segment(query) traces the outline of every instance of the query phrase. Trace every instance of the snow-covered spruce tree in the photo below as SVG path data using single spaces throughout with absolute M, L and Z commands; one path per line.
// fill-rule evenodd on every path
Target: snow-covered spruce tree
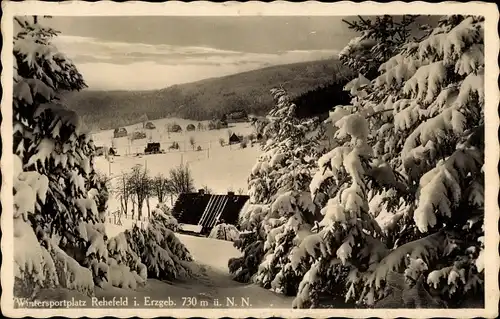
M 85 87 L 85 83 L 73 64 L 50 43 L 56 32 L 22 18 L 15 18 L 21 30 L 14 39 L 14 76 L 13 109 L 14 141 L 13 148 L 15 163 L 14 202 L 14 235 L 16 274 L 16 294 L 35 294 L 37 289 L 54 285 L 77 290 L 90 295 L 93 291 L 93 274 L 86 266 L 104 256 L 99 238 L 91 239 L 82 231 L 100 221 L 100 215 L 94 198 L 99 201 L 104 200 L 99 194 L 101 186 L 92 165 L 93 146 L 88 135 L 84 135 L 84 127 L 76 114 L 58 103 L 56 94 L 70 90 L 79 90 Z
M 334 190 L 327 190 L 331 199 L 323 209 L 324 217 L 319 234 L 305 239 L 304 243 L 311 242 L 304 255 L 315 257 L 316 262 L 301 283 L 295 306 L 314 306 L 317 294 L 336 279 L 327 273 L 333 269 L 327 263 L 338 264 L 349 267 L 346 299 L 356 299 L 359 304 L 372 305 L 383 298 L 383 306 L 428 307 L 457 306 L 466 300 L 484 299 L 483 259 L 484 178 L 482 168 L 484 161 L 484 56 L 483 19 L 479 17 L 448 16 L 443 18 L 432 32 L 422 40 L 405 44 L 400 52 L 379 67 L 381 75 L 371 82 L 362 77 L 356 79 L 346 87 L 355 95 L 352 106 L 339 108 L 331 116 L 332 123 L 338 128 L 337 138 L 344 143 L 319 160 L 320 170 L 311 186 L 312 193 L 320 191 L 333 180 Z M 381 221 L 380 214 L 386 215 L 382 230 L 373 218 Z
M 14 78 L 13 105 L 14 143 L 13 147 L 15 168 L 14 197 L 15 296 L 33 297 L 40 289 L 53 286 L 77 290 L 88 295 L 93 295 L 95 284 L 102 286 L 115 273 L 109 266 L 107 240 L 103 223 L 108 194 L 105 180 L 100 178 L 94 169 L 93 162 L 94 146 L 77 114 L 62 105 L 58 96 L 65 91 L 78 90 L 86 87 L 82 77 L 71 62 L 51 44 L 51 38 L 57 34 L 54 30 L 42 27 L 35 18 L 31 23 L 29 18 L 15 18 L 20 31 L 14 39 Z M 130 275 L 130 271 L 126 272 L 120 271 L 118 279 Z
M 157 219 L 161 219 L 163 224 L 169 229 L 175 232 L 179 230 L 179 225 L 177 220 L 172 214 L 172 212 L 170 208 L 164 203 L 159 203 L 156 208 L 153 212 L 153 217 Z
M 159 207 L 153 211 L 151 220 L 145 230 L 135 225 L 132 229 L 125 231 L 125 236 L 130 248 L 130 255 L 137 256 L 146 265 L 147 269 L 148 277 L 171 280 L 177 278 L 185 278 L 191 274 L 191 269 L 190 264 L 192 258 L 188 250 L 176 236 L 173 230 L 177 228 L 177 222 L 173 216 L 168 212 L 164 212 Z
M 352 39 L 344 49 L 340 52 L 339 57 L 342 62 L 353 70 L 358 70 L 359 73 L 371 79 L 378 74 L 378 69 L 381 64 L 386 61 L 395 54 L 402 44 L 406 43 L 411 34 L 411 28 L 418 17 L 417 15 L 404 15 L 396 17 L 388 15 L 384 15 L 371 19 L 366 17 L 358 16 L 358 19 L 353 21 L 343 20 L 351 30 L 358 32 L 361 35 Z
M 236 273 L 237 278 L 248 280 L 257 272 L 255 279 L 261 286 L 289 294 L 294 294 L 300 277 L 296 273 L 281 270 L 288 261 L 287 256 L 292 248 L 308 233 L 315 219 L 316 208 L 307 190 L 315 165 L 315 158 L 319 157 L 320 147 L 317 142 L 321 130 L 317 119 L 300 120 L 295 117 L 295 106 L 283 88 L 271 90 L 277 105 L 269 113 L 269 122 L 264 129 L 264 135 L 268 137 L 267 144 L 263 147 L 264 151 L 253 168 L 249 182 L 251 204 L 246 208 L 240 217 L 240 227 L 243 231 L 235 245 L 245 253 L 241 258 L 230 260 L 231 271 Z

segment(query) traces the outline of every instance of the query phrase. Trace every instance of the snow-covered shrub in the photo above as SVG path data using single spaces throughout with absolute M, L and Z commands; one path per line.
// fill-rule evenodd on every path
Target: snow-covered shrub
M 234 246 L 243 252 L 241 257 L 231 258 L 228 262 L 228 267 L 231 274 L 233 274 L 233 279 L 239 282 L 248 283 L 256 273 L 264 255 L 263 247 L 264 245 L 262 238 L 254 231 L 247 231 L 241 232 L 239 238 L 234 242 Z
M 139 257 L 130 247 L 125 233 L 120 233 L 116 236 L 109 239 L 107 243 L 108 254 L 107 265 L 95 264 L 93 268 L 95 272 L 103 271 L 105 275 L 100 283 L 103 285 L 107 282 L 114 286 L 122 288 L 136 289 L 140 285 L 145 284 L 147 279 L 147 268 L 141 261 Z
M 130 254 L 137 257 L 136 260 L 141 260 L 141 264 L 137 265 L 135 270 L 139 277 L 144 278 L 147 270 L 147 275 L 152 278 L 165 279 L 170 279 L 188 277 L 191 273 L 189 263 L 193 260 L 186 247 L 182 244 L 173 231 L 169 228 L 172 224 L 169 219 L 162 213 L 157 213 L 150 221 L 146 229 L 144 230 L 136 226 L 125 232 L 126 241 L 128 242 Z M 140 265 L 144 264 L 146 268 Z
M 179 231 L 179 225 L 177 220 L 172 214 L 172 212 L 168 206 L 164 203 L 162 203 L 158 204 L 158 208 L 152 212 L 153 219 L 161 220 L 161 223 L 165 225 L 165 227 L 175 232 Z
M 31 226 L 28 222 L 24 221 L 22 217 L 14 218 L 14 237 L 13 244 L 16 248 L 14 251 L 14 265 L 15 285 L 14 290 L 17 296 L 26 298 L 33 297 L 39 288 L 48 288 L 58 286 L 59 283 L 55 266 L 54 261 L 47 250 L 48 246 L 44 247 L 41 246 Z
M 222 223 L 217 225 L 211 230 L 211 231 L 208 237 L 211 238 L 230 241 L 236 241 L 239 237 L 239 232 L 235 225 L 230 224 Z
M 76 260 L 69 256 L 61 249 L 56 245 L 52 245 L 52 257 L 54 261 L 56 269 L 58 269 L 59 283 L 61 287 L 79 291 L 87 295 L 92 295 L 94 291 L 94 278 L 91 269 L 81 266 Z
M 305 238 L 305 258 L 313 258 L 314 263 L 300 284 L 294 307 L 317 306 L 319 292 L 326 292 L 332 283 L 346 286 L 346 300 L 355 300 L 361 305 L 375 305 L 388 297 L 404 300 L 399 304 L 408 307 L 433 306 L 457 306 L 466 299 L 484 299 L 482 251 L 484 208 L 484 92 L 483 17 L 447 16 L 425 38 L 406 43 L 379 68 L 380 75 L 371 82 L 361 76 L 345 86 L 353 95 L 352 105 L 337 107 L 328 121 L 337 128 L 336 139 L 340 144 L 318 161 L 319 168 L 311 184 L 311 194 L 326 194 L 329 199 L 322 209 L 323 219 L 318 225 L 318 233 Z M 349 273 L 346 279 L 338 281 L 330 272 L 338 261 Z M 417 300 L 411 296 L 421 296 L 424 291 L 427 297 Z

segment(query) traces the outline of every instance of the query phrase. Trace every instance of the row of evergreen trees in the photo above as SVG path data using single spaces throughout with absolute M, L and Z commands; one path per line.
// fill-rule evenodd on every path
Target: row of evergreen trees
M 414 31 L 420 27 L 416 16 L 391 17 L 383 16 L 372 20 L 362 17 L 347 24 L 362 34 L 339 53 L 342 61 L 361 73 L 344 87 L 353 96 L 350 105 L 337 105 L 325 122 L 333 131 L 335 142 L 331 150 L 326 151 L 305 133 L 321 127 L 313 120 L 298 120 L 294 115 L 296 108 L 283 89 L 272 90 L 277 105 L 270 113 L 270 121 L 264 129 L 270 138 L 248 180 L 252 204 L 241 216 L 239 225 L 243 231 L 235 245 L 243 251 L 243 256 L 229 261 L 229 267 L 238 280 L 256 282 L 264 287 L 295 296 L 294 307 L 319 307 L 325 303 L 348 302 L 357 307 L 462 307 L 472 301 L 484 302 L 484 68 L 484 22 L 481 16 L 445 16 L 434 27 L 422 26 L 416 37 Z

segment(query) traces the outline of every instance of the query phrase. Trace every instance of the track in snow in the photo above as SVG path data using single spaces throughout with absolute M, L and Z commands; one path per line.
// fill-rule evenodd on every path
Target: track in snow
M 193 268 L 195 274 L 193 278 L 171 282 L 162 281 L 154 279 L 148 279 L 146 286 L 140 287 L 135 291 L 113 287 L 105 289 L 96 288 L 96 297 L 110 299 L 121 296 L 128 297 L 129 307 L 133 307 L 135 300 L 141 307 L 158 308 L 158 305 L 147 305 L 146 298 L 153 300 L 172 300 L 175 304 L 172 308 L 226 308 L 230 307 L 251 308 L 291 308 L 292 298 L 277 294 L 253 284 L 244 284 L 233 281 L 227 267 L 227 263 L 230 258 L 240 256 L 240 252 L 234 247 L 232 242 L 208 238 L 177 234 L 180 239 L 191 253 L 194 259 Z

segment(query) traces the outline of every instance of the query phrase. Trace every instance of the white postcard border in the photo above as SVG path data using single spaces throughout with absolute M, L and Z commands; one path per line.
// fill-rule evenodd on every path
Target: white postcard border
M 461 318 L 472 317 L 480 317 L 492 318 L 498 316 L 498 302 L 499 298 L 498 275 L 500 264 L 498 249 L 499 240 L 498 227 L 499 210 L 497 201 L 499 190 L 499 183 L 497 167 L 500 153 L 497 136 L 499 125 L 498 109 L 499 93 L 497 83 L 499 72 L 497 57 L 500 49 L 497 25 L 499 18 L 498 8 L 494 3 L 471 2 L 466 3 L 446 2 L 435 4 L 420 2 L 405 3 L 401 2 L 382 3 L 372 2 L 355 3 L 345 1 L 332 4 L 309 1 L 301 3 L 293 3 L 282 1 L 267 3 L 252 1 L 244 3 L 235 2 L 213 3 L 204 1 L 187 3 L 177 1 L 164 3 L 146 3 L 134 1 L 119 3 L 104 1 L 93 3 L 78 1 L 59 3 L 36 1 L 2 2 L 3 14 L 1 24 L 3 43 L 1 58 L 3 69 L 1 80 L 3 92 L 1 107 L 2 115 L 1 132 L 3 148 L 1 162 L 2 184 L 1 199 L 3 208 L 12 206 L 13 200 L 12 187 L 13 175 L 11 170 L 13 161 L 12 152 L 12 58 L 13 16 L 20 15 L 84 16 L 161 16 L 235 16 L 239 15 L 294 16 L 319 16 L 401 14 L 430 14 L 434 15 L 455 14 L 470 14 L 485 16 L 485 94 L 486 98 L 485 117 L 485 219 L 485 289 L 486 297 L 484 309 L 276 309 L 183 309 L 179 308 L 143 309 L 13 309 L 13 248 L 10 238 L 13 238 L 12 210 L 4 209 L 1 217 L 2 237 L 1 245 L 2 253 L 1 281 L 2 285 L 1 308 L 4 315 L 12 317 L 32 316 L 38 318 L 43 318 L 56 315 L 69 317 L 82 316 L 94 317 L 111 316 L 123 318 L 132 316 L 151 317 L 160 316 L 183 317 L 204 317 L 208 318 L 227 317 L 239 318 L 246 317 L 263 317 L 278 316 L 284 318 L 311 317 L 320 318 L 337 316 L 350 317 L 402 317 L 427 318 L 436 316 Z

